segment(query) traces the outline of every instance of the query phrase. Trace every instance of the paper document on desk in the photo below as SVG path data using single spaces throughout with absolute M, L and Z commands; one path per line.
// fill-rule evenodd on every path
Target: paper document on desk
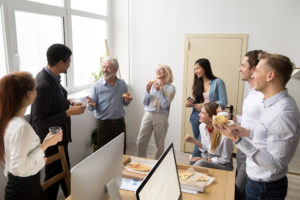
M 142 182 L 143 181 L 140 181 L 132 179 L 122 178 L 122 182 L 120 188 L 121 189 L 126 190 L 133 191 L 135 192 L 139 186 Z

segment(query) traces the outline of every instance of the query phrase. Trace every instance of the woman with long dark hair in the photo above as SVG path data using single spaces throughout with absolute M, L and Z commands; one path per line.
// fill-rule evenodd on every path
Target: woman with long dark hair
M 227 97 L 225 84 L 223 80 L 217 77 L 213 74 L 209 60 L 205 58 L 201 58 L 196 61 L 194 65 L 194 80 L 193 84 L 192 89 L 193 98 L 189 97 L 186 102 L 186 107 L 192 107 L 193 109 L 190 119 L 194 136 L 196 138 L 201 142 L 201 136 L 199 130 L 199 124 L 200 126 L 199 118 L 199 114 L 204 104 L 210 102 L 214 102 L 221 106 L 224 109 L 227 104 Z M 194 151 L 192 157 L 198 157 L 201 153 L 196 145 Z M 191 160 L 190 164 L 194 164 L 194 161 Z
M 45 198 L 40 184 L 40 170 L 44 167 L 45 163 L 44 153 L 47 148 L 62 140 L 62 131 L 54 135 L 49 133 L 41 145 L 40 140 L 28 122 L 23 118 L 28 105 L 32 104 L 36 96 L 35 81 L 30 73 L 26 72 L 14 72 L 1 78 L 0 83 L 0 164 L 4 166 L 4 174 L 9 178 L 5 190 L 5 200 L 40 200 Z

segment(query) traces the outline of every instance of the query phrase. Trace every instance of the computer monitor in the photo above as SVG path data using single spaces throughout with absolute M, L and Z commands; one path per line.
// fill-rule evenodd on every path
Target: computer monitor
M 84 200 L 82 199 L 95 200 L 106 199 L 106 184 L 112 180 L 116 182 L 115 186 L 116 186 L 118 193 L 121 184 L 122 176 L 122 166 L 123 168 L 122 160 L 124 141 L 124 133 L 121 134 L 89 156 L 71 169 L 71 199 L 74 200 Z
M 167 149 L 159 159 L 153 168 L 146 177 L 137 190 L 136 193 L 137 200 L 164 200 L 168 199 L 177 200 L 181 200 L 182 196 L 180 184 L 178 174 L 175 155 L 174 150 L 173 143 L 171 143 Z

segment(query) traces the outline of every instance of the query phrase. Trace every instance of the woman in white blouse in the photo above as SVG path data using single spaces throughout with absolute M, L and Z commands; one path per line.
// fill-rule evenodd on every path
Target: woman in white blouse
M 47 148 L 62 140 L 62 132 L 54 135 L 48 134 L 41 145 L 40 140 L 28 122 L 24 118 L 24 114 L 28 105 L 32 104 L 36 96 L 35 81 L 30 73 L 26 72 L 16 72 L 2 77 L 0 81 L 0 164 L 4 166 L 4 174 L 9 178 L 5 190 L 5 199 L 24 200 L 37 200 L 44 199 L 44 195 L 40 183 L 40 170 L 44 167 L 45 163 L 44 153 Z
M 201 141 L 198 140 L 191 136 L 186 136 L 185 141 L 192 143 L 198 146 L 201 153 L 200 157 L 192 157 L 193 161 L 197 161 L 194 165 L 205 167 L 225 170 L 229 170 L 229 171 L 233 170 L 232 157 L 233 145 L 232 141 L 224 136 L 219 132 L 215 130 L 212 124 L 212 116 L 217 114 L 217 110 L 219 105 L 215 103 L 207 103 L 203 105 L 203 106 L 199 115 L 200 121 L 201 123 L 199 127 L 201 136 Z

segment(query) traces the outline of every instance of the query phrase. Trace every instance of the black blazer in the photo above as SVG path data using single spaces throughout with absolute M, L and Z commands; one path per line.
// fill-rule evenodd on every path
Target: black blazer
M 63 139 L 61 143 L 66 144 L 71 142 L 71 126 L 70 117 L 67 116 L 65 111 L 69 108 L 69 103 L 67 99 L 67 92 L 62 86 L 57 84 L 52 76 L 44 69 L 38 73 L 36 77 L 37 83 L 37 94 L 36 98 L 31 107 L 30 122 L 32 126 L 40 138 L 41 142 L 43 141 L 46 136 L 49 132 L 49 127 L 54 126 L 61 126 L 63 131 Z

